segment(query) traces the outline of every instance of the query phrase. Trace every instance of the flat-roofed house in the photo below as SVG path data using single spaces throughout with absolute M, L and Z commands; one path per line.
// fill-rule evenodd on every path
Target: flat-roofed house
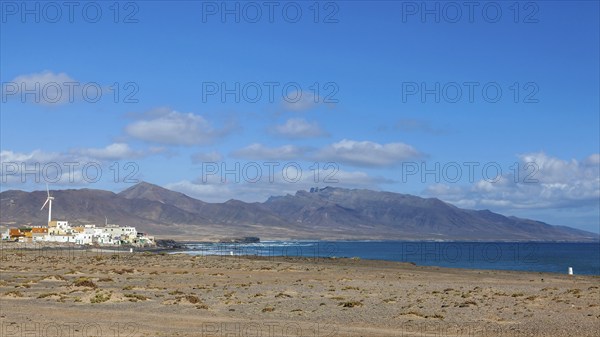
M 135 227 L 127 226 L 109 225 L 106 227 L 102 228 L 103 232 L 110 234 L 114 240 L 118 240 L 122 242 L 128 243 L 132 243 L 136 240 L 137 236 L 137 231 Z
M 32 241 L 45 241 L 48 234 L 48 228 L 46 227 L 35 227 L 31 228 L 31 235 Z
M 94 235 L 90 234 L 83 232 L 85 233 L 77 233 L 74 235 L 74 239 L 76 244 L 85 245 L 89 245 L 93 244 Z
M 20 241 L 24 239 L 25 237 L 25 233 L 18 228 L 10 228 L 9 231 L 9 239 L 12 240 L 16 240 Z
M 71 227 L 68 223 L 68 221 L 62 221 L 54 220 L 50 222 L 48 226 L 50 235 L 66 235 L 71 234 L 73 233 L 73 229 Z

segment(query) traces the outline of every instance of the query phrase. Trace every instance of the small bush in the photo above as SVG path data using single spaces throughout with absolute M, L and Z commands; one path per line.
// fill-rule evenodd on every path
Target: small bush
M 464 302 L 458 306 L 462 308 L 465 307 L 470 307 L 468 306 L 473 305 L 477 306 L 477 303 L 474 301 L 466 301 Z
M 111 294 L 107 294 L 97 293 L 94 297 L 90 299 L 90 303 L 102 303 L 107 301 L 111 298 Z
M 48 297 L 55 296 L 59 296 L 59 294 L 57 293 L 45 293 L 41 294 L 36 298 L 41 299 Z
M 78 287 L 82 287 L 97 288 L 96 284 L 94 284 L 89 278 L 83 277 L 81 277 L 74 281 L 73 285 Z
M 189 303 L 193 304 L 197 304 L 201 302 L 201 301 L 197 296 L 193 295 L 189 295 L 185 296 L 185 298 Z
M 17 290 L 13 291 L 9 291 L 5 293 L 6 296 L 23 297 L 23 295 L 20 291 L 16 291 Z
M 358 301 L 349 301 L 347 302 L 341 302 L 337 305 L 347 308 L 359 307 L 363 305 L 364 304 Z
M 131 300 L 138 301 L 136 300 L 144 301 L 149 299 L 150 298 L 140 294 L 125 294 L 124 296 L 130 299 L 131 302 Z

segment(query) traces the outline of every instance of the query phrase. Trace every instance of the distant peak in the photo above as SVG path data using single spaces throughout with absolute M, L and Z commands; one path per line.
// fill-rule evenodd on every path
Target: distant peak
M 160 200 L 166 195 L 175 193 L 180 194 L 181 193 L 175 192 L 157 185 L 142 181 L 122 191 L 118 195 L 129 199 L 142 198 L 156 200 Z
M 149 188 L 156 187 L 163 188 L 159 186 L 145 181 L 141 181 L 133 186 L 134 187 L 147 187 Z
M 130 190 L 146 190 L 150 189 L 159 190 L 166 190 L 166 189 L 160 186 L 143 181 L 140 182 L 124 190 L 123 192 Z

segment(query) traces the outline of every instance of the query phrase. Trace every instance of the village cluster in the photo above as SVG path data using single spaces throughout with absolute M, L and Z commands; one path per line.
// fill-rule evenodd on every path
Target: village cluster
M 23 226 L 19 228 L 9 228 L 0 234 L 2 240 L 10 241 L 40 243 L 61 243 L 83 245 L 99 245 L 103 246 L 128 245 L 142 247 L 151 246 L 155 245 L 154 237 L 137 231 L 135 227 L 109 224 L 107 219 L 104 227 L 97 227 L 93 224 L 89 224 L 77 226 L 72 226 L 66 221 L 62 221 L 52 220 L 52 203 L 54 199 L 50 194 L 50 192 L 47 188 L 47 198 L 41 209 L 43 210 L 48 204 L 48 222 L 47 226 Z
M 80 245 L 101 245 L 105 246 L 118 245 L 147 246 L 154 246 L 154 237 L 137 231 L 135 227 L 112 225 L 108 225 L 101 227 L 91 224 L 80 226 L 73 226 L 69 225 L 68 221 L 50 221 L 48 226 L 32 226 L 17 228 L 10 228 L 2 233 L 2 240 L 42 243 L 43 242 L 68 243 L 72 243 Z

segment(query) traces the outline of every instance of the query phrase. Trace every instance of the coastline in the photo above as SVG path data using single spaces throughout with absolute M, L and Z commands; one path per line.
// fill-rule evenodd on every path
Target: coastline
M 166 254 L 186 253 L 190 256 L 222 256 L 273 257 L 316 258 L 320 259 L 333 258 L 350 258 L 377 261 L 389 261 L 444 268 L 474 270 L 489 270 L 552 273 L 558 275 L 566 274 L 572 267 L 576 275 L 585 275 L 600 276 L 600 261 L 594 258 L 600 250 L 600 245 L 592 242 L 517 242 L 464 241 L 459 242 L 371 240 L 367 241 L 317 241 L 307 240 L 239 242 L 234 240 L 215 242 L 179 241 L 159 239 L 156 246 L 144 247 L 128 245 L 113 246 L 83 245 L 39 242 L 29 243 L 0 241 L 0 254 L 4 251 L 32 251 L 41 256 L 52 254 L 52 251 L 81 252 L 91 256 L 105 253 L 126 255 L 155 253 Z
M 331 236 L 309 237 L 304 236 L 280 237 L 270 237 L 260 236 L 260 242 L 285 241 L 320 241 L 343 242 L 383 242 L 387 241 L 394 242 L 400 241 L 409 242 L 503 242 L 510 243 L 533 242 L 545 243 L 546 242 L 569 243 L 600 243 L 600 233 L 593 238 L 582 240 L 540 240 L 524 239 L 520 240 L 514 239 L 452 239 L 397 237 L 371 237 L 357 236 L 339 237 Z M 201 242 L 208 243 L 217 243 L 230 238 L 226 236 L 206 236 L 189 234 L 187 235 L 154 235 L 159 240 L 170 240 L 182 243 L 197 243 Z

